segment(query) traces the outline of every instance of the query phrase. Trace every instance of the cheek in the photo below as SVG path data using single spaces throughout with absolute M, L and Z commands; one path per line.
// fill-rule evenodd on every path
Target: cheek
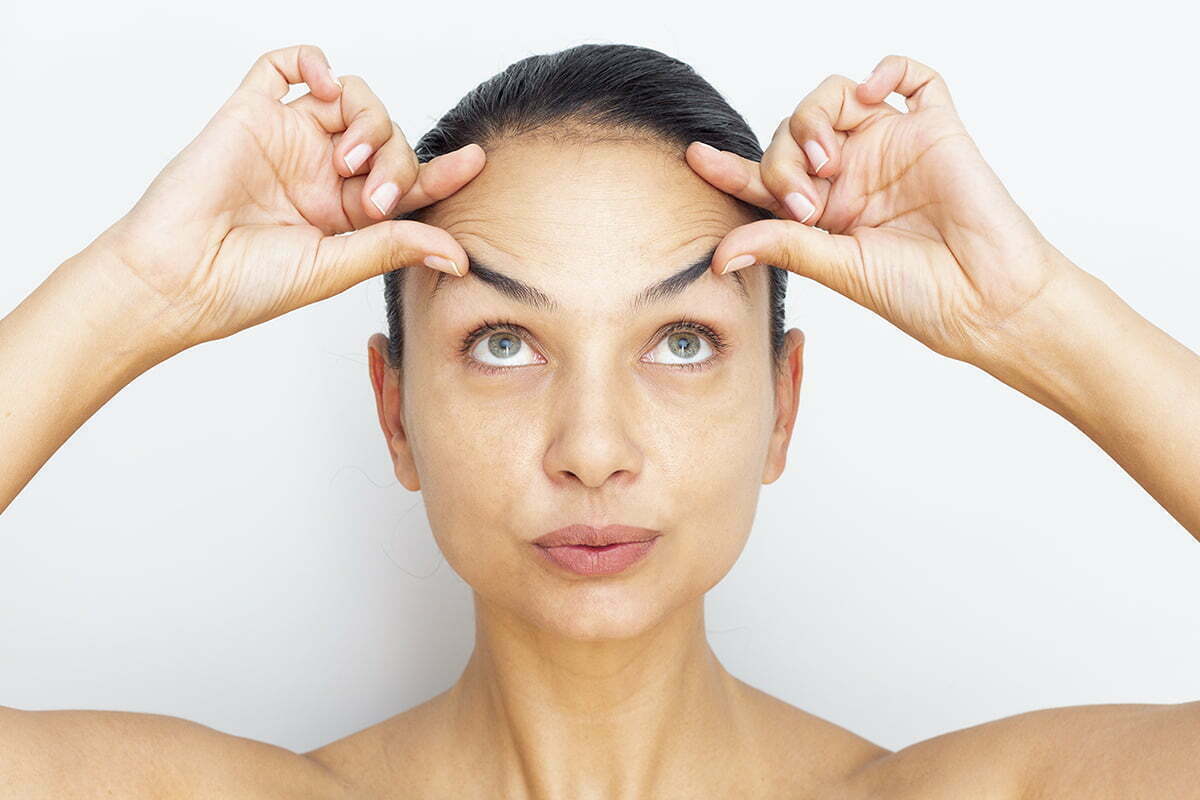
M 658 448 L 663 487 L 674 513 L 670 521 L 684 535 L 672 545 L 687 549 L 678 559 L 680 567 L 688 571 L 687 583 L 695 593 L 709 590 L 729 571 L 745 546 L 755 516 L 773 418 L 771 396 L 749 391 L 724 395 L 700 406 L 688 431 L 664 432 Z

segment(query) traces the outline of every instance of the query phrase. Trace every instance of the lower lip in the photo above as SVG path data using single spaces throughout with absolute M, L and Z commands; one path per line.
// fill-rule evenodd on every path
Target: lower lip
M 553 547 L 537 546 L 547 557 L 560 566 L 572 572 L 583 575 L 609 575 L 618 573 L 626 569 L 647 555 L 653 547 L 657 537 L 646 541 L 619 543 L 597 548 L 581 545 L 568 545 Z

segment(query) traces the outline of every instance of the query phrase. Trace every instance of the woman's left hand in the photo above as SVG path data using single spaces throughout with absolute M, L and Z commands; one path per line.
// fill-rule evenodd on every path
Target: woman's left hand
M 745 265 L 768 264 L 814 279 L 876 313 L 940 354 L 986 368 L 1003 358 L 1004 347 L 1020 346 L 1024 322 L 1039 313 L 1039 300 L 1081 271 L 1051 245 L 1014 201 L 982 157 L 958 116 L 944 81 L 934 70 L 909 58 L 889 54 L 862 85 L 840 75 L 829 76 L 782 121 L 760 163 L 694 142 L 685 153 L 691 168 L 714 187 L 782 217 L 741 225 L 728 233 L 713 256 L 713 269 L 720 273 L 731 259 L 748 253 Z M 907 114 L 882 101 L 892 90 L 906 97 Z M 798 191 L 798 205 L 785 201 Z

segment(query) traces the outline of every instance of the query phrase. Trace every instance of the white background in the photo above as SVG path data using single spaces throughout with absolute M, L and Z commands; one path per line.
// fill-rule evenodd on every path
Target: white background
M 748 119 L 765 147 L 778 121 L 831 72 L 861 79 L 889 52 L 913 56 L 943 73 L 968 130 L 1016 200 L 1057 247 L 1185 345 L 1200 350 L 1197 190 L 1194 24 L 1177 5 L 891 3 L 759 3 L 736 7 L 690 4 L 463 4 L 206 2 L 161 5 L 24 3 L 6 12 L 0 38 L 4 163 L 0 314 L 7 314 L 57 266 L 127 211 L 166 162 L 197 134 L 261 52 L 302 42 L 321 45 L 337 72 L 363 75 L 413 142 L 468 90 L 519 58 L 591 41 L 649 45 L 691 63 Z M 93 416 L 49 461 L 0 519 L 0 704 L 29 709 L 90 708 L 165 713 L 298 750 L 313 749 L 424 701 L 455 681 L 473 644 L 470 590 L 439 556 L 417 495 L 396 483 L 373 408 L 365 341 L 385 326 L 381 278 L 326 301 L 182 354 L 142 375 Z M 1069 422 L 974 367 L 939 356 L 872 313 L 814 282 L 791 277 L 787 321 L 807 333 L 805 380 L 787 472 L 763 492 L 753 535 L 732 572 L 707 596 L 708 626 L 716 653 L 737 677 L 889 748 L 1034 708 L 1095 703 L 1171 703 L 1200 699 L 1200 547 L 1104 452 Z

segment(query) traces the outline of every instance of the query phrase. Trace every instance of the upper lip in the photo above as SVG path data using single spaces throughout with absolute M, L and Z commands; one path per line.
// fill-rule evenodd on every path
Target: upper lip
M 610 544 L 643 541 L 655 538 L 659 535 L 658 531 L 642 527 L 623 525 L 609 525 L 599 528 L 585 524 L 577 523 L 560 528 L 536 539 L 532 542 L 543 547 L 551 547 L 569 545 L 605 546 Z

